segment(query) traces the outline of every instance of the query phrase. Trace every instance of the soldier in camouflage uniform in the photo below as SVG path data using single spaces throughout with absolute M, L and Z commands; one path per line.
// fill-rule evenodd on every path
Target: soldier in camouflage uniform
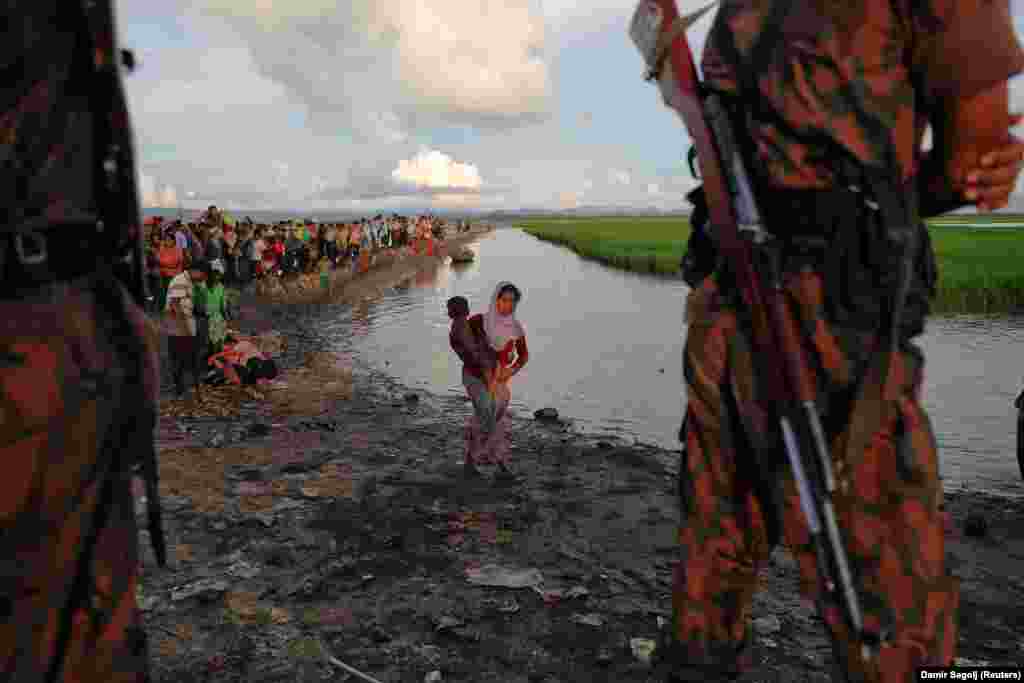
M 848 552 L 859 577 L 866 627 L 891 632 L 873 663 L 863 663 L 840 615 L 830 608 L 823 613 L 843 678 L 859 682 L 911 680 L 915 665 L 950 665 L 957 641 L 958 582 L 946 570 L 937 453 L 929 421 L 919 402 L 924 356 L 910 340 L 921 332 L 936 277 L 932 248 L 921 220 L 914 278 L 904 309 L 898 354 L 881 347 L 890 260 L 880 252 L 882 228 L 875 200 L 856 176 L 858 168 L 882 169 L 898 179 L 909 197 L 919 188 L 918 215 L 927 216 L 973 202 L 985 209 L 1003 206 L 1020 170 L 1022 147 L 1007 133 L 1005 146 L 993 152 L 965 192 L 954 191 L 944 171 L 942 141 L 937 135 L 931 155 L 921 151 L 926 125 L 941 130 L 952 102 L 999 86 L 1024 67 L 1005 3 L 982 0 L 854 0 L 819 3 L 778 0 L 743 2 L 723 2 L 705 47 L 701 68 L 709 88 L 741 101 L 737 122 L 770 191 L 759 197 L 768 227 L 784 244 L 784 284 L 818 374 L 823 418 L 841 486 L 835 501 Z M 748 323 L 727 280 L 717 269 L 711 241 L 698 229 L 683 269 L 693 289 L 687 302 L 688 334 L 683 366 L 689 400 L 681 433 L 684 448 L 680 484 L 684 515 L 679 536 L 683 557 L 675 575 L 672 630 L 663 650 L 671 680 L 730 680 L 749 667 L 750 610 L 758 576 L 775 544 L 783 539 L 798 560 L 805 595 L 818 598 L 815 557 L 793 479 L 781 455 L 771 416 L 759 401 Z
M 116 49 L 110 0 L 14 0 L 4 5 L 5 37 L 0 48 L 7 77 L 0 136 L 4 219 L 0 226 L 0 438 L 4 477 L 0 506 L 0 680 L 22 683 L 56 682 L 140 683 L 149 679 L 145 639 L 138 623 L 135 594 L 139 561 L 135 512 L 131 486 L 133 466 L 141 456 L 152 456 L 158 382 L 156 332 L 139 307 L 143 299 L 139 220 L 131 132 L 118 72 L 122 56 Z

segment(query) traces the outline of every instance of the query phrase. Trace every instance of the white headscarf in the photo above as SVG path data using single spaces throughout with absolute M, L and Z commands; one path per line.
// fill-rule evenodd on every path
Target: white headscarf
M 513 284 L 507 281 L 503 281 L 498 283 L 491 298 L 489 309 L 483 316 L 484 328 L 488 338 L 493 348 L 499 351 L 505 348 L 509 341 L 526 336 L 524 330 L 515 316 L 515 308 L 519 302 L 514 303 L 512 314 L 506 315 L 500 315 L 497 310 L 497 302 L 502 288 Z

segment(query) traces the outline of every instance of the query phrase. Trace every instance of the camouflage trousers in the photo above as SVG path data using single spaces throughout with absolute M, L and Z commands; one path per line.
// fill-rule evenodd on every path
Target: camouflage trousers
M 892 636 L 871 665 L 858 658 L 859 648 L 835 608 L 824 608 L 822 617 L 831 636 L 837 664 L 850 682 L 903 682 L 912 679 L 914 666 L 951 664 L 957 637 L 958 581 L 946 572 L 937 454 L 930 423 L 919 402 L 924 357 L 909 343 L 895 356 L 875 347 L 874 335 L 835 328 L 824 320 L 821 277 L 809 271 L 788 276 L 784 287 L 818 374 L 821 410 L 839 481 L 836 506 L 845 544 L 859 582 L 867 629 L 887 628 Z M 688 334 L 683 362 L 689 400 L 681 436 L 685 445 L 680 485 L 684 511 L 679 533 L 682 557 L 674 578 L 672 631 L 667 660 L 684 681 L 691 671 L 701 678 L 715 672 L 739 672 L 749 667 L 750 612 L 759 577 L 777 540 L 783 540 L 798 562 L 804 596 L 816 601 L 820 596 L 814 550 L 773 419 L 758 400 L 757 377 L 745 324 L 710 278 L 688 296 Z M 757 493 L 756 479 L 770 471 L 772 496 Z
M 0 301 L 0 459 L 4 466 L 0 500 L 0 605 L 5 613 L 0 625 L 0 680 L 39 683 L 59 667 L 58 682 L 139 683 L 148 680 L 145 640 L 138 621 L 135 595 L 139 561 L 134 503 L 131 489 L 132 459 L 138 439 L 153 438 L 134 425 L 140 406 L 156 399 L 156 334 L 124 292 L 112 282 L 102 285 L 111 296 L 100 296 L 93 280 L 48 285 L 27 298 Z M 137 352 L 126 352 L 125 339 L 134 336 Z

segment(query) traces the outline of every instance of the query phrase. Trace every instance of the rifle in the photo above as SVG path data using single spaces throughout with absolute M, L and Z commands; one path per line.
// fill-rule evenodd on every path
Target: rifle
M 630 34 L 648 66 L 646 81 L 656 80 L 666 105 L 678 112 L 694 142 L 716 242 L 751 321 L 755 357 L 766 391 L 765 402 L 776 413 L 787 458 L 795 479 L 803 512 L 815 549 L 817 567 L 823 590 L 823 601 L 838 608 L 861 646 L 861 655 L 866 662 L 876 656 L 883 637 L 866 629 L 855 581 L 835 513 L 833 498 L 836 488 L 831 456 L 816 406 L 817 384 L 801 341 L 801 333 L 783 293 L 779 248 L 764 226 L 744 160 L 725 103 L 701 84 L 685 32 L 716 3 L 685 17 L 680 16 L 674 0 L 641 0 L 631 22 Z

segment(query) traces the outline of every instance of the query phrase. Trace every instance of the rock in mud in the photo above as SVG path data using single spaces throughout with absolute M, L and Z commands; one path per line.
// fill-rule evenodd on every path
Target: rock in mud
M 600 627 L 604 625 L 604 620 L 599 614 L 573 614 L 570 619 L 573 623 L 595 627 Z
M 221 580 L 209 579 L 205 579 L 178 588 L 172 591 L 170 599 L 174 602 L 178 602 L 192 598 L 198 598 L 204 601 L 212 601 L 218 598 L 228 591 L 228 582 Z
M 249 435 L 257 437 L 265 436 L 270 434 L 271 429 L 268 425 L 261 423 L 255 423 L 249 426 L 248 431 Z
M 557 410 L 553 408 L 545 408 L 535 411 L 534 415 L 535 419 L 542 421 L 553 421 L 558 420 L 559 415 Z
M 461 627 L 465 625 L 465 622 L 455 617 L 445 615 L 437 619 L 435 623 L 435 630 L 440 632 Z
M 976 538 L 982 538 L 987 534 L 988 528 L 987 520 L 983 516 L 973 513 L 968 515 L 965 523 L 964 532 L 966 536 Z
M 639 638 L 634 638 L 630 640 L 630 648 L 635 658 L 643 665 L 649 665 L 657 645 L 654 640 Z
M 409 403 L 416 403 L 420 400 L 418 395 L 414 393 L 406 393 L 404 396 L 404 400 Z
M 227 573 L 233 577 L 244 579 L 250 579 L 255 577 L 261 573 L 261 568 L 243 560 L 241 560 L 234 563 L 227 569 Z
M 754 619 L 753 624 L 755 631 L 760 635 L 766 636 L 777 633 L 781 630 L 781 623 L 777 616 L 770 615 L 769 616 L 761 617 Z

